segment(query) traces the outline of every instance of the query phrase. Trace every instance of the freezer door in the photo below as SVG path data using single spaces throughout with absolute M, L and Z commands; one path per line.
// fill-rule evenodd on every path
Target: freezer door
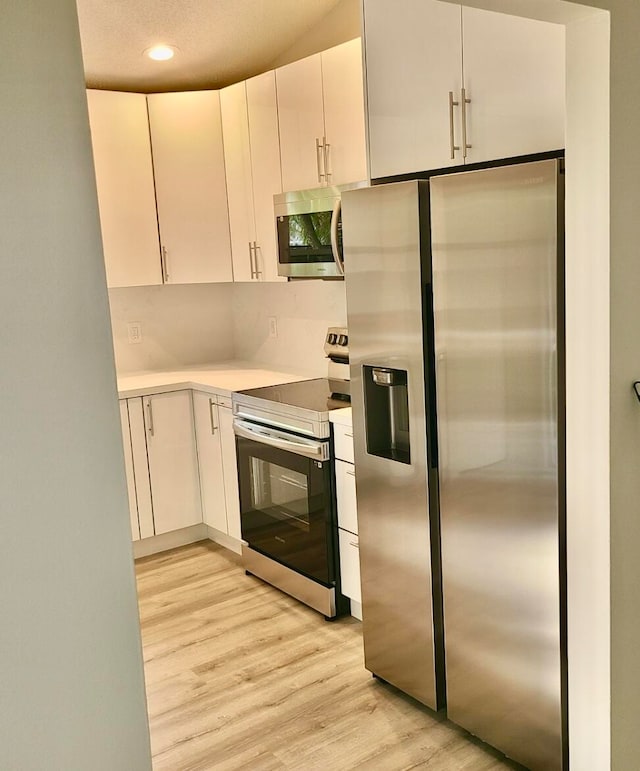
M 558 475 L 563 463 L 563 378 L 558 353 L 563 347 L 561 288 L 562 253 L 559 161 L 552 160 L 439 177 L 430 181 L 442 554 L 448 716 L 455 722 L 529 768 L 550 771 L 563 767 L 562 713 L 561 610 L 564 558 L 560 548 L 564 509 Z
M 434 709 L 441 707 L 444 693 L 438 561 L 432 554 L 433 526 L 437 526 L 437 507 L 431 507 L 430 478 L 435 471 L 429 465 L 426 421 L 423 322 L 423 301 L 428 275 L 423 275 L 421 263 L 429 248 L 422 236 L 423 214 L 428 213 L 426 182 L 407 182 L 344 193 L 342 202 L 351 374 L 351 381 L 362 594 L 365 665 L 370 671 Z

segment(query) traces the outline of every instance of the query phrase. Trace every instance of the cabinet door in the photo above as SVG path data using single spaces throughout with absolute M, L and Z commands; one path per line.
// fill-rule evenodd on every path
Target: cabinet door
M 219 423 L 218 410 L 215 400 L 211 395 L 199 392 L 193 392 L 195 426 L 196 434 L 202 505 L 203 521 L 208 525 L 224 533 L 228 533 L 222 458 L 222 452 Z
M 321 53 L 323 88 L 324 118 L 327 147 L 326 152 L 327 180 L 330 185 L 339 185 L 367 179 L 367 170 L 361 40 L 358 38 L 325 51 Z
M 358 532 L 356 494 L 355 473 L 354 465 L 336 459 L 335 464 L 336 487 L 338 526 L 343 529 L 355 534 L 359 533 Z
M 232 280 L 231 256 L 219 96 L 218 91 L 194 91 L 190 92 L 155 94 L 148 96 L 149 115 L 155 178 L 159 226 L 162 246 L 165 251 L 165 281 L 169 283 L 223 282 Z
M 361 589 L 360 574 L 359 551 L 359 541 L 358 536 L 339 528 L 339 541 L 341 580 L 342 593 L 356 602 L 361 603 Z
M 257 279 L 254 263 L 253 247 L 256 238 L 253 205 L 253 187 L 246 90 L 244 81 L 220 90 L 220 100 L 224 146 L 225 169 L 226 177 L 234 281 L 248 281 Z
M 145 422 L 155 528 L 156 535 L 199 523 L 202 519 L 191 391 L 177 391 L 144 397 Z
M 565 57 L 564 26 L 492 12 L 464 7 L 463 15 L 464 83 L 470 103 L 467 108 L 468 141 L 472 146 L 468 153 L 467 162 L 478 162 L 564 148 L 565 96 Z
M 449 105 L 449 91 L 459 97 L 462 78 L 461 6 L 429 0 L 364 0 L 364 20 L 367 78 L 370 169 L 372 178 L 446 167 L 463 163 L 459 150 L 451 159 Z M 457 106 L 454 110 L 454 128 L 455 144 L 460 145 L 460 110 Z
M 282 182 L 284 191 L 291 191 L 317 187 L 325 184 L 320 145 L 323 143 L 324 131 L 321 60 L 319 53 L 276 69 L 277 96 L 282 172 Z
M 246 81 L 246 89 L 251 155 L 256 239 L 257 247 L 256 258 L 261 279 L 267 281 L 287 281 L 277 274 L 278 261 L 273 196 L 282 192 L 282 185 L 275 72 L 270 71 Z
M 133 461 L 127 404 L 126 400 L 120 400 L 119 404 L 120 408 L 121 432 L 122 430 L 125 468 L 129 506 L 130 522 L 132 537 L 134 541 L 140 539 L 140 531 L 138 518 Z
M 132 398 L 127 400 L 133 464 L 140 536 L 142 539 L 152 537 L 155 533 L 148 461 L 146 431 L 143 413 L 142 398 Z
M 231 408 L 219 405 L 218 410 L 222 451 L 222 457 L 226 506 L 227 510 L 227 517 L 228 535 L 238 540 L 241 539 L 240 511 L 235 437 L 233 430 L 233 417 Z
M 153 174 L 146 99 L 142 94 L 89 90 L 87 96 L 102 236 L 108 287 L 115 287 L 162 284 Z

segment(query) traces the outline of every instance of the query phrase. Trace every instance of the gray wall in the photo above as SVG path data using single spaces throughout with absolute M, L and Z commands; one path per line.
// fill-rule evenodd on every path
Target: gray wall
M 86 771 L 136 771 L 151 768 L 138 623 L 111 338 L 75 6 L 74 0 L 3 0 L 0 26 L 2 117 L 0 124 L 0 423 L 2 439 L 0 465 L 0 769 Z

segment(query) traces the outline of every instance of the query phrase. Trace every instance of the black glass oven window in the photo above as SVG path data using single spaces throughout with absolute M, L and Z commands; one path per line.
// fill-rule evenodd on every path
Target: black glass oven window
M 310 528 L 309 515 L 309 496 L 307 476 L 301 473 L 257 457 L 251 457 L 250 462 L 252 509 L 259 510 L 269 514 L 274 519 L 284 521 L 307 532 Z

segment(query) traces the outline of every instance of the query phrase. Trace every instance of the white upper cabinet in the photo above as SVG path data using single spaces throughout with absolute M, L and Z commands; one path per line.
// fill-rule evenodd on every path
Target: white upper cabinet
M 468 162 L 476 162 L 561 149 L 564 145 L 565 103 L 565 35 L 564 26 L 498 13 L 462 7 L 462 20 L 464 60 L 464 85 L 470 102 L 467 106 Z
M 247 106 L 251 155 L 256 249 L 254 257 L 260 279 L 268 281 L 286 281 L 276 273 L 278 265 L 276 231 L 273 196 L 282 192 L 282 182 L 275 72 L 269 71 L 246 81 Z
M 149 473 L 153 500 L 153 513 L 156 535 L 193 525 L 202 522 L 199 479 L 193 417 L 191 392 L 186 390 L 143 397 Z
M 283 189 L 288 191 L 312 188 L 324 184 L 323 167 L 324 122 L 322 98 L 322 74 L 320 53 L 281 67 L 276 70 L 278 116 L 280 139 Z
M 280 156 L 275 89 L 275 73 L 271 71 L 245 82 L 238 83 L 223 89 L 220 93 L 233 268 L 234 281 L 278 281 L 275 224 L 273 208 L 273 196 L 282 191 L 280 164 Z
M 234 281 L 250 281 L 256 277 L 254 254 L 256 240 L 253 199 L 253 188 L 247 102 L 245 83 L 241 82 L 220 90 L 220 101 L 224 142 L 224 152 L 233 270 Z
M 340 185 L 367 179 L 367 168 L 361 39 L 358 38 L 325 51 L 321 53 L 325 136 L 326 147 L 325 151 L 327 183 L 333 185 Z
M 561 149 L 564 145 L 565 55 L 563 26 L 429 0 L 364 0 L 364 18 L 367 76 L 370 168 L 372 178 L 436 169 Z
M 232 270 L 219 96 L 217 91 L 176 92 L 147 96 L 155 177 L 158 217 L 166 283 L 226 282 L 232 280 Z
M 89 90 L 87 95 L 107 281 L 109 287 L 149 285 L 162 283 L 152 163 L 146 97 L 142 94 Z
M 276 70 L 278 116 L 280 137 L 283 189 L 287 191 L 354 182 L 367 178 L 364 120 L 364 98 L 362 82 L 361 42 L 357 39 L 323 52 L 292 63 Z

